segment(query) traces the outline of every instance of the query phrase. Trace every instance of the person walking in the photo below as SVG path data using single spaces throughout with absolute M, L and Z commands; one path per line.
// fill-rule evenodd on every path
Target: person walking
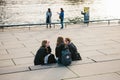
M 51 29 L 51 21 L 52 13 L 50 8 L 48 8 L 48 11 L 46 13 L 46 26 L 48 29 L 48 24 Z

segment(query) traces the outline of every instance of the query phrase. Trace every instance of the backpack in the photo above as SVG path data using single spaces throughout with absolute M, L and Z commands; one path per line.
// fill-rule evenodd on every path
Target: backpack
M 53 54 L 49 54 L 45 56 L 44 60 L 44 64 L 47 64 L 56 63 L 56 60 Z
M 71 53 L 68 48 L 66 48 L 62 50 L 61 55 L 62 53 L 61 58 L 61 63 L 66 66 L 70 65 L 72 61 L 71 54 Z
M 48 58 L 48 64 L 55 63 L 56 63 L 56 60 L 53 54 L 51 54 Z

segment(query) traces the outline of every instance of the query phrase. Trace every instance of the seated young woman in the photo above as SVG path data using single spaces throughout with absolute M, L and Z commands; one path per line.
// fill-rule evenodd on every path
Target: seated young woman
M 51 48 L 49 44 L 50 42 L 46 40 L 43 40 L 41 46 L 37 52 L 34 59 L 34 65 L 43 65 L 52 63 L 56 63 L 56 60 L 53 54 L 51 54 Z

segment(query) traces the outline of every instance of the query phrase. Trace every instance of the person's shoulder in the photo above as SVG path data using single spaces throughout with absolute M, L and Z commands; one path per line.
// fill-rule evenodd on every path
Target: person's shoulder
M 75 47 L 74 43 L 71 42 L 69 45 L 73 47 Z
M 60 43 L 58 47 L 64 47 L 65 45 L 65 43 L 61 43 L 61 45 Z
M 65 46 L 65 43 L 61 43 L 61 46 Z
M 74 45 L 74 43 L 72 42 L 69 44 Z
M 45 50 L 47 48 L 43 47 L 40 47 L 39 50 Z

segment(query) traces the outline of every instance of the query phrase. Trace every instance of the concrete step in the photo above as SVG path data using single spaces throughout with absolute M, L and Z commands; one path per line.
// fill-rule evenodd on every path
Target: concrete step
M 47 65 L 42 66 L 38 65 L 39 66 L 33 66 L 17 68 L 0 70 L 1 74 L 0 75 L 0 79 L 3 80 L 14 80 L 12 79 L 16 80 L 20 80 L 23 79 L 23 80 L 27 79 L 32 80 L 49 80 L 47 79 L 52 80 L 70 80 L 68 79 L 73 80 L 89 80 L 88 78 L 90 77 L 90 80 L 96 80 L 98 80 L 96 79 L 101 80 L 100 76 L 103 78 L 101 79 L 107 80 L 107 79 L 111 80 L 113 79 L 114 80 L 113 77 L 116 77 L 113 75 L 117 75 L 116 79 L 115 80 L 119 80 L 120 78 L 119 74 L 120 68 L 120 60 L 115 60 L 117 61 L 100 62 L 96 63 L 94 62 L 92 63 L 72 65 L 71 63 L 71 65 L 66 67 L 66 66 L 55 64 L 50 65 L 46 66 Z M 111 79 L 108 78 L 112 74 Z M 109 76 L 107 76 L 108 74 Z

